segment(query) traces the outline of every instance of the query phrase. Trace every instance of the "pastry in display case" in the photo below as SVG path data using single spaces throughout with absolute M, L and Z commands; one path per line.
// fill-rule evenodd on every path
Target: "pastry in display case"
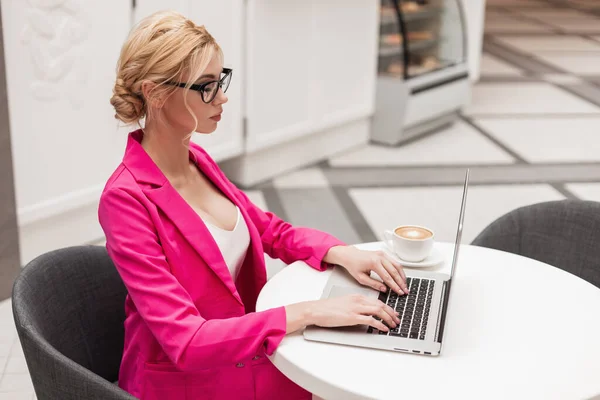
M 373 140 L 383 143 L 396 144 L 420 133 L 427 125 L 427 131 L 437 123 L 451 120 L 470 96 L 467 89 L 462 101 L 450 98 L 464 92 L 468 82 L 466 47 L 466 34 L 463 19 L 461 0 L 381 0 L 380 13 L 380 38 L 379 42 L 377 104 L 372 136 Z M 431 101 L 438 106 L 426 106 L 428 90 L 436 93 L 436 98 Z M 390 121 L 395 119 L 399 128 L 394 132 L 390 132 Z M 415 110 L 416 104 L 423 104 L 420 111 Z M 440 104 L 441 100 L 449 98 L 444 104 Z M 398 108 L 393 107 L 393 103 L 398 103 Z M 386 115 L 395 112 L 399 115 Z M 445 85 L 450 89 L 445 91 Z
M 391 69 L 396 72 L 399 68 L 394 64 L 405 63 L 404 52 L 409 52 L 406 62 L 408 67 L 402 69 L 407 71 L 406 79 L 461 62 L 464 58 L 456 51 L 450 51 L 452 47 L 463 48 L 462 38 L 463 34 L 460 21 L 454 21 L 448 15 L 449 3 L 456 3 L 451 1 L 435 0 L 405 1 L 383 0 L 381 7 L 380 49 L 380 72 L 385 73 Z M 403 46 L 406 37 L 407 46 Z

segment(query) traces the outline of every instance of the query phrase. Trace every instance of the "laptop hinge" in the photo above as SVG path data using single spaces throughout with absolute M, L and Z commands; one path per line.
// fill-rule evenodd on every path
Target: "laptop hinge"
M 446 316 L 447 314 L 449 294 L 450 290 L 451 280 L 447 280 L 449 281 L 444 281 L 442 288 L 441 305 L 441 310 L 438 316 L 438 320 L 436 334 L 436 341 L 440 343 L 442 342 L 444 331 Z

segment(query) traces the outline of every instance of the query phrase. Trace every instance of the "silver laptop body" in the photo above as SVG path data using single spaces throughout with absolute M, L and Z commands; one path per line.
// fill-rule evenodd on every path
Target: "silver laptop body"
M 469 178 L 469 172 L 467 168 L 450 275 L 428 271 L 405 270 L 410 291 L 410 295 L 399 296 L 389 290 L 386 294 L 360 285 L 343 268 L 335 267 L 322 293 L 322 299 L 358 293 L 382 300 L 400 313 L 401 323 L 397 328 L 388 332 L 381 332 L 365 325 L 335 328 L 323 328 L 316 326 L 308 326 L 304 332 L 305 339 L 315 341 L 355 346 L 436 356 L 441 353 L 452 280 L 455 275 L 461 241 Z

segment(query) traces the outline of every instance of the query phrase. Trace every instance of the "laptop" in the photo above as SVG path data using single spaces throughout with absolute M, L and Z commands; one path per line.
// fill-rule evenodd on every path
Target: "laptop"
M 441 354 L 452 284 L 456 271 L 462 234 L 469 178 L 469 169 L 466 173 L 450 275 L 429 271 L 405 270 L 410 294 L 401 296 L 390 290 L 384 293 L 358 284 L 343 268 L 335 267 L 327 282 L 321 298 L 324 299 L 358 293 L 369 297 L 378 298 L 400 313 L 400 325 L 386 333 L 365 325 L 334 328 L 324 328 L 316 326 L 310 326 L 305 329 L 304 336 L 306 340 L 378 349 L 434 356 Z

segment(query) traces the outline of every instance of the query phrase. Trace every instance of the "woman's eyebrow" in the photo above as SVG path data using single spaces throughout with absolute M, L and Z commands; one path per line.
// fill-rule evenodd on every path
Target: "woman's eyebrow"
M 201 78 L 198 79 L 203 79 L 208 78 L 217 79 L 217 76 L 213 74 L 205 74 L 199 77 Z

